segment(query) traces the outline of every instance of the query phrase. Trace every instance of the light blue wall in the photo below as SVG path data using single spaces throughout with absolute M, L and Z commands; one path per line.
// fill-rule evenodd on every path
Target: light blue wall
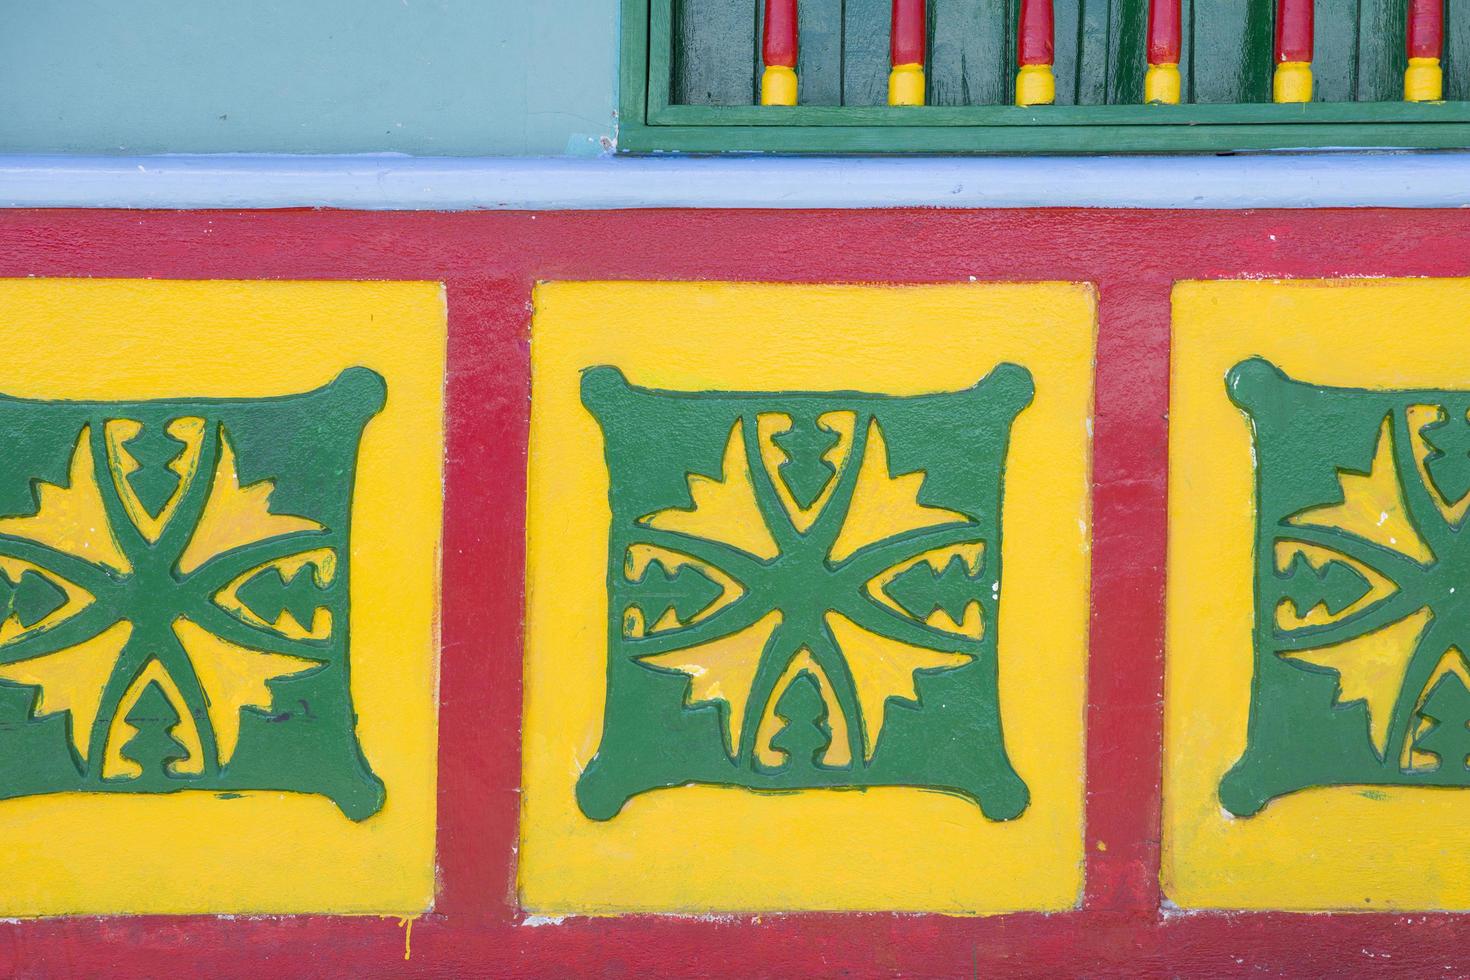
M 0 153 L 332 153 L 391 152 L 442 155 L 596 154 L 602 151 L 614 128 L 617 38 L 617 0 L 0 0 Z

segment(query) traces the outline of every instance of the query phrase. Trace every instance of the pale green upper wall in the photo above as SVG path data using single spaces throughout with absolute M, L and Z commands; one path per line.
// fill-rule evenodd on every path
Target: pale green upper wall
M 613 134 L 616 81 L 617 0 L 0 0 L 0 153 L 140 154 L 145 153 L 340 153 L 389 152 L 444 155 L 594 155 Z

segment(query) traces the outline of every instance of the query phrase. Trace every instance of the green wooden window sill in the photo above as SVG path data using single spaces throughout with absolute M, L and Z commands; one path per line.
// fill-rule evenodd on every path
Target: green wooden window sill
M 623 0 L 623 19 L 619 147 L 624 152 L 991 153 L 1215 152 L 1307 148 L 1470 148 L 1470 86 L 1453 67 L 1470 60 L 1470 0 L 1449 0 L 1446 71 L 1448 102 L 1415 104 L 1393 101 L 1402 83 L 1401 9 L 1405 0 L 1360 0 L 1354 10 L 1318 3 L 1318 74 L 1325 101 L 1282 106 L 1269 102 L 1271 3 L 1260 0 L 1185 0 L 1199 54 L 1185 52 L 1187 87 L 1201 102 L 1176 106 L 1140 105 L 1143 64 L 1137 50 L 1146 3 L 1141 0 L 1057 0 L 1059 96 L 1066 104 L 1026 108 L 1000 104 L 954 104 L 901 107 L 867 104 L 754 105 L 761 0 Z M 802 99 L 872 103 L 879 99 L 886 72 L 886 0 L 803 0 Z M 999 4 L 985 76 L 974 74 L 978 58 L 940 60 L 946 48 L 931 42 L 930 86 L 936 101 L 997 101 L 1014 79 L 1005 35 L 1011 0 L 930 0 L 931 34 L 967 10 L 966 25 L 985 24 L 974 15 L 984 4 Z M 1237 52 L 1220 53 L 1228 38 L 1242 31 Z M 955 27 L 942 37 L 957 44 Z

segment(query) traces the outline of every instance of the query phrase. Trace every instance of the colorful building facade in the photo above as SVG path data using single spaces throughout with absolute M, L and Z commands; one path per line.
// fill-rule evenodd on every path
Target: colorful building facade
M 7 12 L 0 133 L 0 650 L 0 967 L 16 975 L 285 971 L 335 975 L 1194 975 L 1466 972 L 1457 937 L 1470 901 L 1470 562 L 1457 555 L 1470 498 L 1470 369 L 1463 361 L 1470 225 L 1470 11 L 1449 3 L 1129 0 L 626 0 L 613 4 L 267 4 L 250 12 L 139 1 Z

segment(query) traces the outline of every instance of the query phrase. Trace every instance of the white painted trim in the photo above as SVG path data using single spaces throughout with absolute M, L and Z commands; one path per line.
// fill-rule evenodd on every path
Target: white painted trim
M 788 157 L 435 158 L 388 155 L 340 156 L 267 156 L 245 155 L 121 157 L 0 156 L 0 207 L 229 208 L 319 207 L 382 210 L 521 210 L 699 207 L 746 208 L 825 208 L 922 207 L 969 208 L 1064 207 L 1171 208 L 1470 207 L 1470 152 L 1372 153 L 1339 152 L 1218 156 L 812 158 Z

